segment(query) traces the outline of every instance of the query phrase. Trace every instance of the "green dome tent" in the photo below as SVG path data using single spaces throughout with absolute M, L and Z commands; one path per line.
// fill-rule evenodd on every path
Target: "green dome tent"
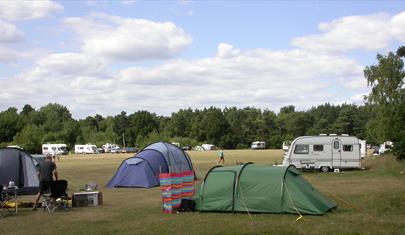
M 282 167 L 284 166 L 274 166 L 256 165 L 252 163 L 248 163 L 243 165 L 224 167 L 215 167 L 210 170 L 196 192 L 195 201 L 197 211 L 245 212 L 276 213 L 308 214 L 321 215 L 338 205 L 329 201 L 308 182 L 302 176 L 294 166 Z

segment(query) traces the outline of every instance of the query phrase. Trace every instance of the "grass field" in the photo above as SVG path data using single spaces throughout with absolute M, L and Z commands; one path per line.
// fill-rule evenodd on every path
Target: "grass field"
M 161 213 L 161 197 L 159 188 L 147 189 L 119 189 L 111 190 L 102 187 L 113 175 L 122 160 L 130 156 L 122 154 L 63 156 L 58 164 L 60 178 L 69 180 L 69 194 L 80 190 L 87 182 L 97 182 L 103 193 L 104 205 L 96 207 L 71 208 L 68 212 L 56 211 L 51 215 L 41 210 L 33 212 L 28 208 L 21 209 L 17 215 L 0 218 L 0 234 L 405 234 L 405 162 L 396 162 L 392 156 L 376 157 L 368 157 L 364 163 L 367 170 L 349 171 L 334 173 L 304 172 L 304 177 L 331 200 L 339 205 L 337 209 L 322 216 L 306 216 L 296 222 L 298 215 L 254 214 L 250 217 L 244 213 L 194 213 L 167 214 Z M 280 163 L 282 159 L 282 150 L 225 150 L 226 165 L 233 165 L 239 162 L 252 162 L 264 164 Z M 202 179 L 208 169 L 218 161 L 217 152 L 191 152 L 190 153 L 198 177 Z M 21 200 L 32 201 L 32 197 L 22 197 Z

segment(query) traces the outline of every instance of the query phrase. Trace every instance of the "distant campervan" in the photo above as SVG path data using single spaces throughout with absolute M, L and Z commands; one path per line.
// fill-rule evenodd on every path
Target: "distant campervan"
M 75 153 L 84 154 L 82 153 L 87 154 L 93 154 L 97 153 L 97 149 L 96 145 L 90 144 L 86 144 L 84 145 L 75 145 Z
M 67 145 L 65 144 L 60 143 L 56 144 L 46 143 L 48 144 L 42 144 L 42 154 L 47 155 L 45 154 L 59 155 L 63 155 L 67 154 Z
M 266 143 L 263 141 L 254 141 L 256 142 L 252 142 L 251 147 L 251 149 L 265 149 L 266 147 Z

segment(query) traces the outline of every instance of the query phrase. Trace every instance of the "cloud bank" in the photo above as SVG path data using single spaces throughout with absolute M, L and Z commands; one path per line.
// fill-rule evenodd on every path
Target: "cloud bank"
M 96 13 L 83 17 L 66 17 L 62 22 L 67 29 L 74 33 L 74 40 L 79 44 L 78 51 L 52 52 L 35 60 L 32 67 L 14 76 L 0 80 L 0 87 L 8 87 L 0 93 L 0 110 L 28 103 L 37 108 L 51 102 L 56 102 L 67 106 L 74 116 L 81 118 L 94 114 L 114 115 L 123 110 L 129 113 L 138 110 L 146 110 L 166 115 L 185 107 L 200 108 L 211 106 L 223 107 L 227 106 L 268 108 L 277 111 L 280 107 L 293 104 L 299 109 L 306 109 L 323 103 L 362 102 L 362 95 L 369 92 L 363 74 L 364 66 L 348 55 L 351 50 L 365 50 L 373 52 L 380 49 L 388 49 L 393 41 L 405 41 L 405 11 L 396 15 L 380 14 L 364 16 L 350 16 L 319 24 L 319 34 L 303 36 L 292 39 L 292 49 L 274 50 L 268 48 L 254 49 L 240 49 L 235 45 L 225 42 L 218 43 L 216 52 L 206 58 L 188 59 L 181 59 L 181 55 L 192 42 L 192 37 L 174 22 L 161 22 Z M 0 47 L 0 60 L 21 56 L 18 52 Z M 9 39 L 24 34 L 6 24 L 0 30 L 8 27 Z M 142 60 L 157 60 L 161 62 L 152 66 L 144 67 L 135 63 Z

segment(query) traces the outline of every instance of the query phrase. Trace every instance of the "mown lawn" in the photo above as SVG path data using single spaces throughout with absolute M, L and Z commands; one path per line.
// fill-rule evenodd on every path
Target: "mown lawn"
M 63 156 L 58 164 L 60 178 L 69 180 L 69 194 L 79 190 L 88 182 L 97 182 L 103 193 L 104 205 L 97 207 L 72 208 L 68 212 L 56 211 L 51 215 L 41 210 L 33 212 L 29 209 L 20 209 L 18 215 L 0 218 L 0 234 L 405 234 L 405 162 L 396 162 L 392 156 L 366 158 L 364 163 L 366 170 L 349 171 L 334 173 L 304 172 L 304 177 L 329 198 L 339 205 L 337 209 L 322 216 L 306 216 L 296 222 L 298 215 L 254 214 L 250 217 L 244 213 L 195 213 L 165 214 L 161 212 L 161 196 L 158 188 L 148 189 L 119 189 L 111 190 L 103 187 L 115 172 L 122 160 L 130 156 L 122 154 L 106 154 L 87 156 Z M 226 166 L 242 162 L 253 162 L 263 164 L 281 163 L 282 157 L 282 150 L 225 150 Z M 218 159 L 217 152 L 196 152 L 189 152 L 193 161 L 197 175 L 201 179 L 210 168 L 215 165 Z M 22 197 L 24 201 L 32 201 L 32 197 Z

